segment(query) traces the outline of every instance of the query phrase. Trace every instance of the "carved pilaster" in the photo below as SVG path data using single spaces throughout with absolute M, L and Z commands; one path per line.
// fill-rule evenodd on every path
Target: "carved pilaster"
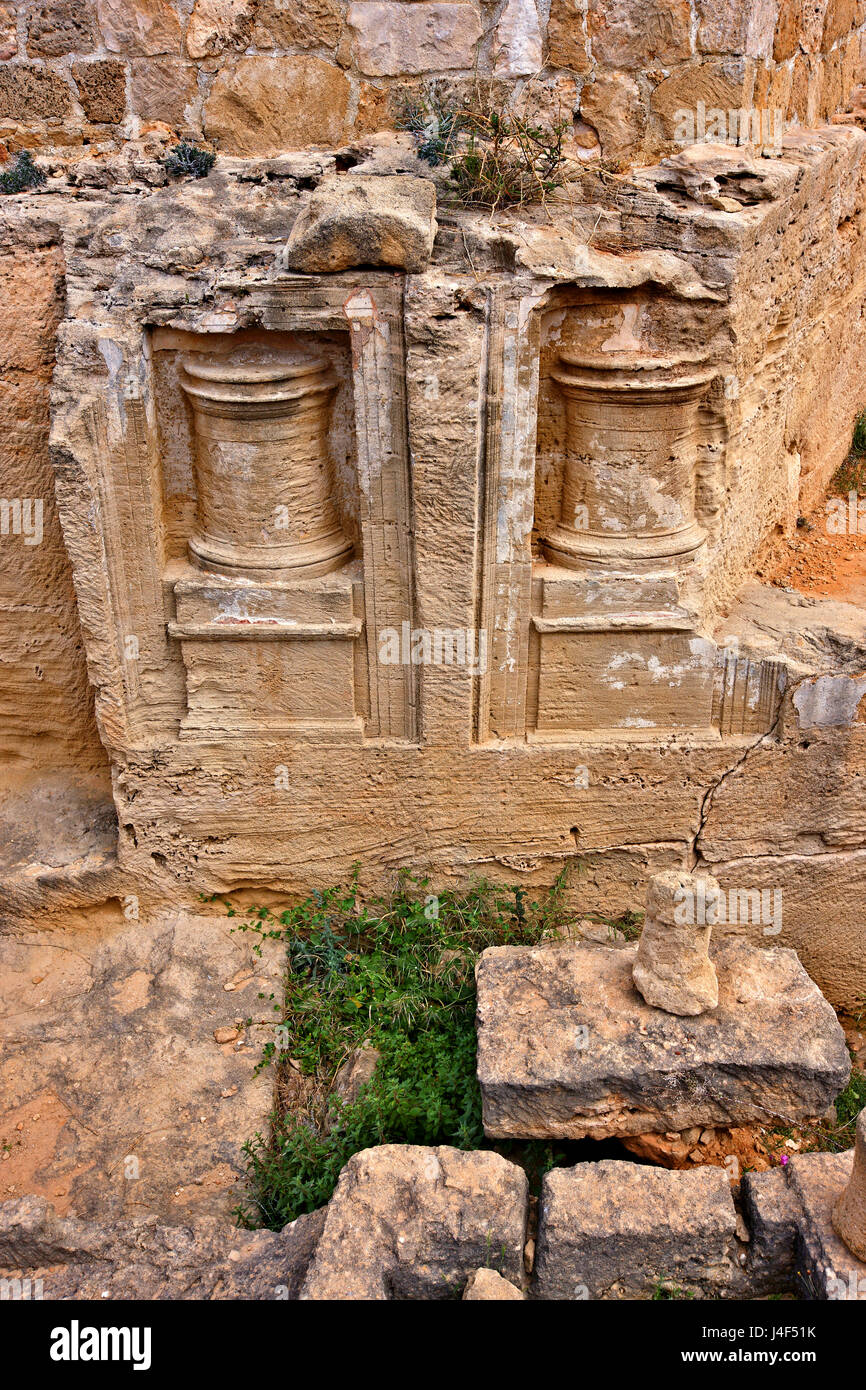
M 351 553 L 352 543 L 344 534 L 331 493 L 327 439 L 329 407 L 338 382 L 325 360 L 292 356 L 249 346 L 228 355 L 190 354 L 183 363 L 182 385 L 192 405 L 195 423 L 194 464 L 198 498 L 198 527 L 188 543 L 191 557 L 201 568 L 226 575 L 256 578 L 286 574 L 322 575 L 343 565 Z
M 702 546 L 706 534 L 695 516 L 695 480 L 699 407 L 713 374 L 707 371 L 685 371 L 680 360 L 616 355 L 607 358 L 562 356 L 554 378 L 565 399 L 568 438 L 559 521 L 542 538 L 542 548 L 550 562 L 574 568 L 590 564 L 617 564 L 687 558 Z

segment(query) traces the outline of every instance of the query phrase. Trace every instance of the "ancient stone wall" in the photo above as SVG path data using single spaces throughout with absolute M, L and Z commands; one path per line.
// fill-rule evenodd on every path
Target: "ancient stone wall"
M 794 525 L 807 458 L 822 484 L 839 460 L 861 398 L 865 136 L 841 125 L 793 137 L 781 158 L 749 162 L 731 148 L 675 158 L 611 187 L 593 177 L 567 205 L 494 216 L 442 208 L 431 262 L 407 275 L 359 266 L 327 274 L 288 271 L 285 238 L 318 189 L 351 208 L 350 190 L 392 178 L 376 161 L 341 175 L 332 155 L 220 161 L 208 179 L 167 185 L 162 167 L 137 154 L 3 207 L 9 245 L 42 237 L 66 279 L 52 388 L 52 458 L 103 741 L 112 759 L 121 866 L 131 882 L 177 898 L 250 884 L 299 893 L 337 880 L 360 860 L 364 887 L 383 886 L 399 867 L 430 868 L 435 884 L 483 873 L 542 889 L 564 868 L 573 904 L 612 911 L 641 906 L 647 874 L 699 863 L 731 889 L 786 888 L 783 935 L 834 1000 L 852 1000 L 863 976 L 856 884 L 866 842 L 856 792 L 863 753 L 857 692 L 866 652 L 839 615 L 728 611 L 767 529 Z M 824 701 L 808 693 L 829 669 L 849 692 Z M 592 491 L 606 468 L 622 469 L 628 490 Z M 593 470 L 584 465 L 587 420 L 593 422 Z M 590 503 L 586 526 L 576 524 L 577 496 Z M 834 778 L 832 817 L 822 798 Z
M 64 260 L 53 229 L 35 226 L 2 241 L 0 252 L 0 429 L 2 436 L 2 507 L 0 545 L 0 755 L 5 787 L 39 769 L 44 775 L 72 765 L 88 772 L 108 765 L 97 734 L 68 556 L 63 542 L 54 495 L 53 471 L 48 453 L 49 397 L 57 329 L 64 308 Z
M 29 0 L 0 6 L 0 137 L 12 145 L 58 145 L 94 152 L 161 121 L 179 134 L 207 139 L 228 154 L 267 155 L 313 146 L 332 148 L 394 125 L 412 92 L 440 78 L 447 99 L 459 105 L 479 80 L 502 105 L 530 91 L 533 105 L 574 125 L 573 140 L 585 153 L 626 165 L 702 137 L 694 128 L 701 112 L 763 111 L 782 122 L 813 126 L 845 109 L 850 92 L 864 77 L 865 0 L 589 0 L 257 0 Z

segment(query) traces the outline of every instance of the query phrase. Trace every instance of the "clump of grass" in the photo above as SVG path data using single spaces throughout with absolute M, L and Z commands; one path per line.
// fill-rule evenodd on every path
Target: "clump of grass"
M 859 493 L 866 492 L 866 411 L 862 411 L 855 422 L 850 452 L 834 476 L 831 483 L 831 492 L 845 497 L 852 491 Z
M 214 152 L 202 149 L 181 140 L 165 158 L 163 162 L 166 171 L 173 176 L 191 175 L 197 178 L 207 177 L 217 158 Z
M 259 908 L 239 929 L 267 939 L 284 942 L 287 954 L 284 1003 L 276 1008 L 288 1035 L 288 1055 L 310 1083 L 311 1100 L 273 1116 L 270 1135 L 257 1135 L 245 1148 L 251 1197 L 236 1213 L 243 1224 L 279 1228 L 302 1213 L 312 1211 L 329 1200 L 341 1170 L 352 1154 L 370 1146 L 392 1142 L 476 1149 L 484 1144 L 480 1097 L 475 1071 L 476 1054 L 474 966 L 480 951 L 493 944 L 533 944 L 561 928 L 563 875 L 542 903 L 527 902 L 524 890 L 477 883 L 466 890 L 429 896 L 425 881 L 403 876 L 392 896 L 360 904 L 356 884 L 314 893 L 303 902 L 277 915 Z M 329 1092 L 339 1066 L 360 1046 L 373 1046 L 380 1055 L 372 1078 L 353 1102 L 346 1103 Z M 272 1041 L 265 1045 L 263 1062 L 286 1068 L 289 1058 Z M 551 1167 L 558 1157 L 548 1145 L 536 1158 L 540 1169 Z
M 818 1138 L 818 1148 L 834 1152 L 843 1152 L 854 1146 L 856 1123 L 859 1113 L 866 1105 L 866 1073 L 855 1066 L 848 1084 L 836 1099 L 835 1104 L 836 1117 L 835 1123 L 826 1121 L 820 1128 Z
M 24 149 L 19 154 L 12 168 L 0 174 L 0 191 L 7 194 L 19 192 L 44 185 L 47 177 L 45 171 L 35 164 L 29 151 Z
M 397 123 L 416 136 L 419 157 L 434 166 L 449 163 L 448 188 L 452 200 L 460 205 L 490 209 L 545 201 L 546 196 L 565 184 L 563 145 L 564 134 L 570 123 L 565 120 L 552 124 L 498 109 L 492 100 L 479 95 L 463 108 L 453 108 L 433 93 L 407 101 Z
M 677 1301 L 694 1299 L 695 1294 L 693 1289 L 684 1289 L 674 1283 L 661 1279 L 656 1282 L 653 1288 L 652 1301 Z

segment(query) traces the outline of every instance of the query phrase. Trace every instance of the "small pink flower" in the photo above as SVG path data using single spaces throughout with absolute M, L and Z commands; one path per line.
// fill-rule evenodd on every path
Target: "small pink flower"
M 780 1164 L 785 1167 L 789 1161 L 789 1156 L 783 1154 L 780 1159 Z

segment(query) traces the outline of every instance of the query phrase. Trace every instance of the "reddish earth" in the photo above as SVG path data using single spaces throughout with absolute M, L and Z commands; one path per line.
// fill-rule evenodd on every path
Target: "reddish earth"
M 763 553 L 757 576 L 779 587 L 793 588 L 812 597 L 829 598 L 866 606 L 866 499 L 860 498 L 859 518 L 856 508 L 850 508 L 844 493 L 841 515 L 845 523 L 852 522 L 844 534 L 834 534 L 828 527 L 838 513 L 838 496 L 832 491 L 797 529 L 791 540 L 776 536 Z

